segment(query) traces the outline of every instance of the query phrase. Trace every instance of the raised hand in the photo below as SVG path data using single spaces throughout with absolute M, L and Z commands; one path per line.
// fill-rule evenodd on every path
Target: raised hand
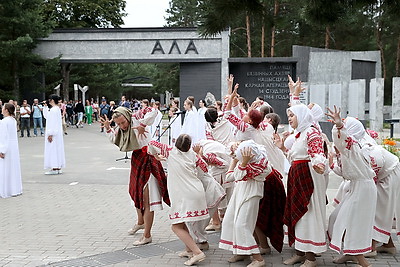
M 295 83 L 290 75 L 288 75 L 288 81 L 289 79 L 288 86 L 290 90 L 290 93 L 293 94 L 296 86 L 300 80 L 299 76 L 297 80 L 296 82 L 297 83 Z
M 253 152 L 252 151 L 250 147 L 246 147 L 248 148 L 244 148 L 241 150 L 242 160 L 242 164 L 241 164 L 243 167 L 247 165 L 250 160 L 253 159 L 255 155 L 251 153 Z
M 136 129 L 138 132 L 139 137 L 143 135 L 145 139 L 147 137 L 146 133 L 148 133 L 149 132 L 144 129 L 146 128 L 140 125 L 138 126 L 132 127 L 132 129 Z
M 228 94 L 231 94 L 232 92 L 232 88 L 234 80 L 234 77 L 231 73 L 227 79 L 228 85 Z
M 278 133 L 274 133 L 273 135 L 273 139 L 275 146 L 277 146 L 279 149 L 284 150 L 285 150 L 284 145 L 284 141 L 280 136 Z
M 110 125 L 112 121 L 111 119 L 111 122 L 105 114 L 104 116 L 100 116 L 100 121 L 102 125 L 99 127 L 104 128 L 106 128 L 107 132 L 110 128 Z
M 336 107 L 336 105 L 334 105 L 334 110 L 332 110 L 329 108 L 327 108 L 328 112 L 324 114 L 333 120 L 333 124 L 334 122 L 337 127 L 341 127 L 343 124 L 343 123 L 340 116 L 341 109 Z

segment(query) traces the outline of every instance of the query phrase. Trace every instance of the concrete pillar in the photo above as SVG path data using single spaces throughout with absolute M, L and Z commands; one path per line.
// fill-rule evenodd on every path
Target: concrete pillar
M 392 84 L 392 111 L 391 118 L 400 118 L 400 77 L 393 77 Z M 394 124 L 394 132 L 396 137 L 399 137 L 400 133 L 400 123 L 396 123 L 398 124 Z
M 329 92 L 328 99 L 328 105 L 331 110 L 334 106 L 334 105 L 341 108 L 342 112 L 341 116 L 344 117 L 346 116 L 346 110 L 343 109 L 342 104 L 342 94 L 343 96 L 342 85 L 340 84 L 329 84 L 328 87 Z
M 326 89 L 327 89 L 325 84 L 310 84 L 309 87 L 309 103 L 315 103 L 321 106 L 322 109 L 325 109 L 326 105 Z
M 230 47 L 229 45 L 230 31 L 222 31 L 221 34 L 222 41 L 221 42 L 221 70 L 221 100 L 227 93 L 227 80 L 229 73 L 229 64 L 228 62 Z
M 365 118 L 365 101 L 362 100 L 365 99 L 365 89 L 366 83 L 365 79 L 360 79 L 358 80 L 351 80 L 349 84 L 348 97 L 348 115 L 354 117 L 358 118 L 360 120 L 364 120 Z
M 370 84 L 370 95 L 369 112 L 370 126 L 369 128 L 375 131 L 380 132 L 382 131 L 383 127 L 383 108 L 384 86 L 384 79 L 382 78 L 374 78 L 376 79 L 371 79 Z

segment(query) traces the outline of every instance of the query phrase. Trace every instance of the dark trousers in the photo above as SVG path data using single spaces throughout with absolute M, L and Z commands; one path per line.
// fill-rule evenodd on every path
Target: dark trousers
M 30 118 L 21 118 L 21 137 L 24 137 L 24 130 L 27 129 L 27 136 L 30 137 Z

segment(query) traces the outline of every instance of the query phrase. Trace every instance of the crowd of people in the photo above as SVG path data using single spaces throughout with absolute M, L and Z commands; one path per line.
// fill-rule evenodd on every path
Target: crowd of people
M 209 246 L 205 230 L 221 230 L 220 248 L 233 251 L 229 263 L 251 259 L 249 266 L 265 266 L 266 261 L 263 255 L 271 253 L 271 246 L 280 253 L 285 242 L 295 249 L 296 254 L 282 262 L 287 265 L 302 263 L 302 267 L 317 266 L 316 257 L 329 248 L 342 254 L 333 261 L 338 264 L 353 261 L 364 267 L 371 266 L 366 258 L 381 253 L 397 253 L 390 235 L 394 219 L 400 214 L 400 170 L 399 159 L 384 149 L 371 138 L 361 122 L 351 117 L 341 118 L 340 109 L 335 106 L 325 112 L 319 105 L 312 103 L 306 105 L 300 102 L 300 93 L 304 90 L 299 79 L 295 82 L 289 77 L 290 101 L 287 111 L 289 130 L 282 133 L 277 132 L 281 117 L 273 112 L 273 108 L 260 97 L 250 104 L 238 94 L 239 83 L 234 85 L 234 78 L 231 74 L 228 78 L 228 93 L 222 100 L 205 107 L 205 100 L 200 100 L 196 109 L 194 97 L 189 97 L 183 102 L 184 111 L 180 111 L 178 101 L 172 101 L 169 109 L 171 136 L 170 142 L 160 142 L 160 138 L 154 138 L 160 110 L 155 103 L 144 100 L 138 110 L 127 109 L 122 105 L 113 112 L 111 119 L 106 116 L 100 118 L 108 138 L 123 151 L 132 153 L 129 193 L 136 207 L 137 221 L 128 234 L 134 234 L 142 228 L 145 233 L 133 244 L 138 246 L 152 242 L 151 231 L 155 211 L 163 208 L 162 202 L 170 206 L 169 216 L 173 231 L 187 247 L 178 256 L 190 258 L 183 264 L 192 265 L 204 260 Z M 326 222 L 327 188 L 331 171 L 342 177 L 343 181 L 333 202 L 336 207 Z M 319 122 L 325 115 L 333 122 L 332 143 L 322 131 Z M 400 232 L 400 220 L 396 220 L 396 227 Z

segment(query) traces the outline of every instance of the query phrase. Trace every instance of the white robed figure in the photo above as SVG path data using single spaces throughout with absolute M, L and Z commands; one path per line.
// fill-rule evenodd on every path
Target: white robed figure
M 62 173 L 61 169 L 66 166 L 65 160 L 64 145 L 63 137 L 62 122 L 61 111 L 57 104 L 60 97 L 54 94 L 50 96 L 49 102 L 50 108 L 46 106 L 43 110 L 43 114 L 46 119 L 45 142 L 44 165 L 44 169 L 51 169 L 47 172 L 45 174 L 53 175 Z
M 180 134 L 186 134 L 190 136 L 192 140 L 193 145 L 197 143 L 199 139 L 198 138 L 198 117 L 197 113 L 192 109 L 194 108 L 193 103 L 189 100 L 185 100 L 184 105 L 184 107 L 186 111 L 183 123 Z
M 5 198 L 15 196 L 22 194 L 22 186 L 20 165 L 20 161 L 16 121 L 13 116 L 15 109 L 14 105 L 7 103 L 3 107 L 2 112 L 4 119 L 0 121 L 0 197 Z

